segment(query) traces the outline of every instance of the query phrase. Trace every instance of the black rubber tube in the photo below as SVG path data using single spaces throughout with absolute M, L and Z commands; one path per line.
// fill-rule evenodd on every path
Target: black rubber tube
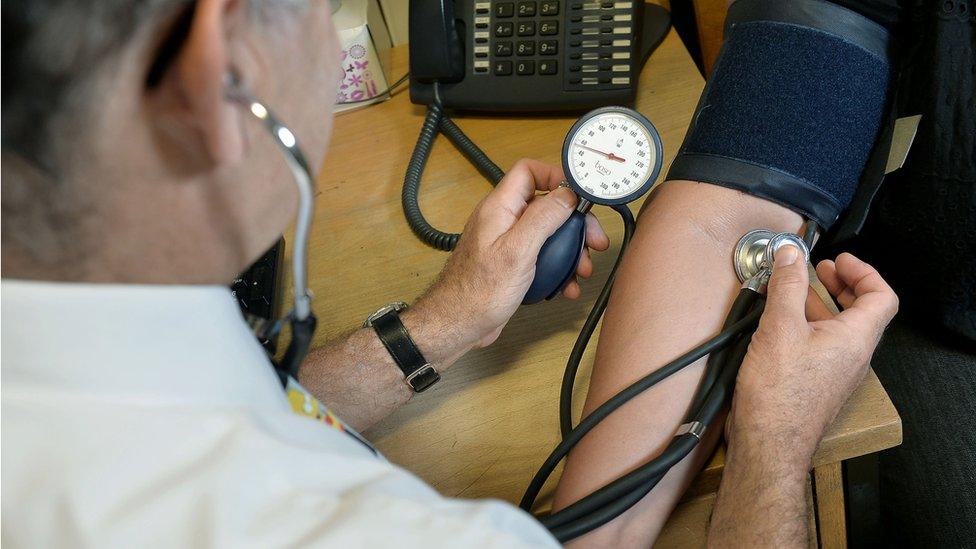
M 636 504 L 654 489 L 664 476 L 663 474 L 653 478 L 646 483 L 617 498 L 609 498 L 587 515 L 568 521 L 551 529 L 552 535 L 561 542 L 566 542 L 593 531 L 621 515 Z M 704 424 L 711 425 L 719 411 L 731 395 L 731 388 L 734 384 L 735 378 L 752 338 L 751 334 L 744 334 L 735 344 L 735 348 L 725 355 L 729 358 L 720 367 L 723 374 L 706 399 L 706 411 L 697 419 Z M 680 438 L 693 439 L 691 448 L 678 461 L 685 458 L 697 445 L 698 441 L 693 435 L 685 434 L 677 438 L 669 445 L 667 451 L 683 451 L 675 448 Z M 717 406 L 711 405 L 717 401 Z
M 607 505 L 601 507 L 589 515 L 562 525 L 553 528 L 549 531 L 562 543 L 572 540 L 600 527 L 619 516 L 635 505 L 648 494 L 649 494 L 663 477 L 663 475 L 653 479 L 646 484 L 637 488 L 626 495 Z
M 662 454 L 650 462 L 585 497 L 577 502 L 542 520 L 543 524 L 562 542 L 572 539 L 601 526 L 623 513 L 652 490 L 667 471 L 686 457 L 697 446 L 699 439 L 695 436 L 687 433 L 675 437 Z M 725 354 L 726 360 L 719 366 L 721 374 L 705 399 L 701 412 L 694 420 L 710 426 L 732 393 L 738 369 L 747 350 L 752 334 L 746 333 L 737 338 L 731 351 Z M 762 303 L 748 314 L 761 314 Z
M 645 390 L 679 370 L 715 350 L 730 343 L 739 334 L 754 327 L 758 322 L 759 314 L 750 313 L 746 317 L 707 341 L 647 375 L 616 394 L 586 417 L 554 449 L 531 481 L 520 503 L 520 507 L 525 510 L 530 510 L 540 490 L 558 463 L 593 427 L 618 408 Z
M 644 465 L 604 486 L 565 508 L 542 519 L 542 524 L 552 531 L 556 527 L 563 526 L 583 518 L 624 497 L 667 473 L 671 468 L 687 456 L 697 444 L 698 439 L 689 433 L 674 438 L 662 454 Z
M 704 375 L 695 394 L 688 414 L 685 419 L 686 422 L 691 421 L 699 412 L 713 385 L 721 373 L 728 347 L 715 352 L 710 355 L 707 362 Z M 742 318 L 756 302 L 760 298 L 759 294 L 750 290 L 741 289 L 739 296 L 745 295 L 744 299 L 736 298 L 728 315 L 723 329 Z
M 654 489 L 663 476 L 663 474 L 652 479 L 645 484 L 617 499 L 597 508 L 592 513 L 558 526 L 551 527 L 550 531 L 560 543 L 564 543 L 590 532 L 611 521 L 625 512 L 636 504 Z M 691 438 L 695 438 L 690 435 L 684 435 Z
M 603 314 L 608 303 L 616 273 L 625 252 L 633 235 L 636 225 L 632 212 L 627 205 L 616 205 L 612 207 L 621 215 L 624 226 L 624 232 L 617 258 L 602 289 L 593 306 L 583 326 L 567 361 L 562 381 L 559 404 L 559 417 L 561 434 L 565 438 L 572 429 L 572 399 L 576 376 L 583 356 L 591 337 Z
M 724 405 L 728 402 L 733 393 L 736 377 L 751 340 L 753 334 L 744 334 L 727 354 L 727 361 L 723 364 L 721 374 L 704 400 L 700 412 L 692 419 L 706 425 L 711 425 Z M 762 311 L 762 303 L 755 310 Z

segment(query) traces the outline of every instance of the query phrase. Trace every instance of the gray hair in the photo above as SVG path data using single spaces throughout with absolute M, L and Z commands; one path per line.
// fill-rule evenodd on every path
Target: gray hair
M 89 78 L 105 67 L 150 18 L 164 8 L 173 9 L 181 5 L 190 5 L 189 0 L 6 0 L 2 5 L 3 62 L 2 119 L 2 146 L 5 153 L 14 152 L 47 173 L 57 172 L 56 162 L 46 144 L 51 142 L 52 121 L 55 115 L 76 110 L 73 99 Z
M 188 34 L 196 4 L 194 0 L 5 0 L 2 4 L 2 160 L 3 183 L 2 220 L 4 277 L 15 264 L 33 262 L 48 270 L 58 267 L 77 270 L 91 255 L 83 237 L 85 223 L 91 223 L 88 213 L 94 211 L 91 191 L 65 181 L 74 161 L 87 161 L 75 144 L 87 141 L 89 128 L 97 127 L 97 99 L 106 74 L 111 74 L 130 44 L 156 20 L 168 25 L 154 63 L 143 76 L 148 87 L 158 82 Z M 245 0 L 248 12 L 265 19 L 272 6 L 303 7 L 306 0 Z
M 64 184 L 65 157 L 73 142 L 83 139 L 89 118 L 94 114 L 88 104 L 96 74 L 103 72 L 151 17 L 166 7 L 190 6 L 190 0 L 7 0 L 2 3 L 2 78 L 3 276 L 24 274 L 23 265 L 43 270 L 45 278 L 71 278 L 84 266 L 90 243 L 80 241 L 80 228 L 87 218 L 91 197 L 73 185 Z

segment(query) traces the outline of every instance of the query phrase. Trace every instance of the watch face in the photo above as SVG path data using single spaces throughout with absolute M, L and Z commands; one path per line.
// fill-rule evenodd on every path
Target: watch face
M 563 158 L 564 172 L 569 183 L 580 196 L 594 203 L 608 205 L 630 202 L 642 196 L 652 185 L 660 171 L 662 160 L 662 149 L 659 135 L 651 123 L 636 111 L 621 107 L 608 107 L 593 111 L 582 117 L 571 129 L 564 144 Z

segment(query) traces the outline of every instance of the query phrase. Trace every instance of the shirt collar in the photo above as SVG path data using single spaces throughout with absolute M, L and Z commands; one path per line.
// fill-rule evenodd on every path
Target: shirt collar
M 288 409 L 280 385 L 266 354 L 249 329 L 230 290 L 219 286 L 161 286 L 32 282 L 3 279 L 0 283 L 2 298 L 2 363 L 4 394 L 10 389 L 29 391 L 51 390 L 127 399 L 243 406 Z

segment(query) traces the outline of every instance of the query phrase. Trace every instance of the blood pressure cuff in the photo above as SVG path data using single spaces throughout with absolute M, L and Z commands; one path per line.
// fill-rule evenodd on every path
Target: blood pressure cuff
M 738 0 L 729 8 L 724 43 L 694 115 L 691 126 L 666 178 L 699 181 L 730 187 L 776 202 L 816 221 L 823 228 L 828 230 L 851 203 L 872 148 L 887 120 L 885 114 L 890 81 L 889 36 L 885 28 L 852 11 L 822 0 Z

